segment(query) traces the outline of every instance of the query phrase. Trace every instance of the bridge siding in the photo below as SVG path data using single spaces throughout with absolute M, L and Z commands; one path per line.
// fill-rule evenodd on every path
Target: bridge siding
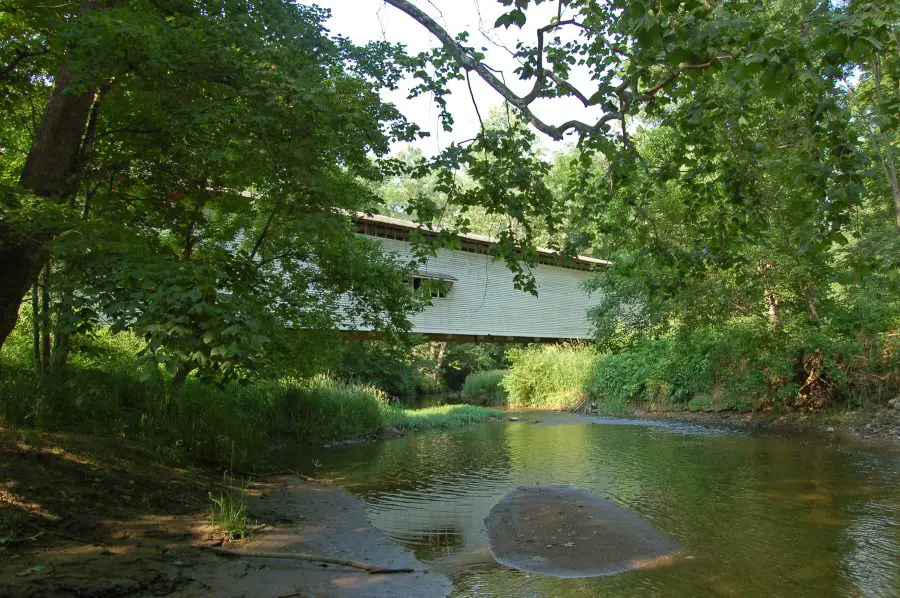
M 539 293 L 538 298 L 514 288 L 512 274 L 503 263 L 493 261 L 486 255 L 441 248 L 420 271 L 451 275 L 458 279 L 447 297 L 433 299 L 433 305 L 410 317 L 415 332 L 437 335 L 451 335 L 577 339 L 590 339 L 591 328 L 587 318 L 587 310 L 599 301 L 597 294 L 589 296 L 580 285 L 595 274 L 591 272 L 540 264 L 534 271 Z M 398 240 L 371 237 L 382 243 L 386 251 L 407 259 L 411 253 L 409 243 Z

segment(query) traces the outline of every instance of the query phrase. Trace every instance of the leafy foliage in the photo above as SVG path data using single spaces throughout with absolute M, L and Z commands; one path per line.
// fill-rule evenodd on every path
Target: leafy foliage
M 564 344 L 562 345 L 534 345 L 521 349 L 514 349 L 509 352 L 510 367 L 500 384 L 507 393 L 509 407 L 517 407 L 555 409 L 569 409 L 577 407 L 586 397 L 585 388 L 592 375 L 597 359 L 597 352 L 587 345 Z
M 47 96 L 55 64 L 73 73 L 70 93 L 94 93 L 74 182 L 64 202 L 32 198 L 20 188 L 3 193 L 3 232 L 17 239 L 51 238 L 57 294 L 74 291 L 71 303 L 56 305 L 58 333 L 79 332 L 101 320 L 120 330 L 131 330 L 145 338 L 144 361 L 162 365 L 177 381 L 194 369 L 202 380 L 221 382 L 261 374 L 274 364 L 283 369 L 287 356 L 310 348 L 293 330 L 332 330 L 341 320 L 399 332 L 407 328 L 406 315 L 419 305 L 405 286 L 405 266 L 381 255 L 378 247 L 353 234 L 346 216 L 374 202 L 362 180 L 379 178 L 386 172 L 373 156 L 385 154 L 392 140 L 411 140 L 417 132 L 392 106 L 379 101 L 378 86 L 394 86 L 404 70 L 402 50 L 383 42 L 360 47 L 326 33 L 322 9 L 275 0 L 211 2 L 119 2 L 41 22 L 43 29 L 27 18 L 10 22 L 21 35 L 9 40 L 9 52 L 19 51 L 30 33 L 42 38 L 49 55 L 15 65 L 15 79 L 3 82 L 34 103 Z M 3 180 L 15 182 L 34 133 L 26 121 L 5 119 Z M 35 8 L 21 6 L 13 12 L 29 16 Z
M 466 378 L 461 393 L 461 399 L 467 403 L 490 405 L 506 405 L 506 394 L 504 389 L 500 384 L 507 372 L 506 370 L 486 370 L 484 371 L 474 372 Z
M 439 392 L 444 389 L 424 371 L 431 365 L 426 359 L 417 355 L 413 339 L 405 340 L 392 341 L 349 341 L 342 344 L 340 360 L 334 368 L 344 378 L 373 386 L 390 395 L 400 397 L 429 394 Z

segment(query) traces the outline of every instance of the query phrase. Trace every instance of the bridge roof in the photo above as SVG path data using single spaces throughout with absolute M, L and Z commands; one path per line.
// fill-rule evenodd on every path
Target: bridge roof
M 392 229 L 398 232 L 400 236 L 406 238 L 411 231 L 416 230 L 427 235 L 436 235 L 445 230 L 439 227 L 427 228 L 415 222 L 386 216 L 358 212 L 355 216 L 359 231 L 364 234 L 369 233 L 365 224 L 379 225 L 386 229 Z M 539 262 L 564 267 L 575 265 L 577 269 L 584 269 L 584 270 L 609 267 L 613 262 L 601 259 L 585 256 L 576 256 L 568 258 L 551 249 L 537 248 Z M 457 236 L 462 240 L 474 245 L 482 247 L 486 254 L 488 249 L 497 243 L 497 239 L 484 235 L 472 233 L 462 233 Z

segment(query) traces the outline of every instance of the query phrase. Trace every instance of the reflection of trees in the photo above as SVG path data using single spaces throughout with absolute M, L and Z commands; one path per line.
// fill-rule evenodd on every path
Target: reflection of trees
M 464 550 L 480 548 L 485 544 L 480 532 L 483 515 L 506 492 L 509 466 L 505 426 L 489 424 L 472 427 L 458 432 L 411 435 L 393 441 L 349 447 L 337 451 L 323 452 L 318 458 L 322 470 L 345 477 L 341 482 L 350 491 L 365 496 L 368 505 L 367 512 L 373 524 L 410 547 L 426 550 L 429 556 L 448 552 L 450 548 Z
M 367 500 L 376 501 L 383 495 L 415 489 L 425 489 L 438 481 L 454 485 L 456 479 L 482 475 L 501 475 L 510 467 L 505 442 L 505 431 L 502 425 L 487 424 L 472 427 L 461 432 L 414 434 L 395 440 L 358 445 L 337 451 L 325 452 L 319 457 L 323 470 L 350 477 L 353 483 L 346 485 L 349 491 L 367 496 Z

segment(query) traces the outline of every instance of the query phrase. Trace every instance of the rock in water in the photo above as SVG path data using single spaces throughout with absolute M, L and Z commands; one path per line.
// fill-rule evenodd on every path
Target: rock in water
M 628 570 L 660 565 L 672 559 L 681 549 L 673 537 L 659 530 L 632 512 L 584 490 L 563 486 L 528 486 L 512 490 L 494 506 L 485 521 L 491 552 L 498 563 L 520 570 L 563 577 L 586 577 L 610 575 Z

